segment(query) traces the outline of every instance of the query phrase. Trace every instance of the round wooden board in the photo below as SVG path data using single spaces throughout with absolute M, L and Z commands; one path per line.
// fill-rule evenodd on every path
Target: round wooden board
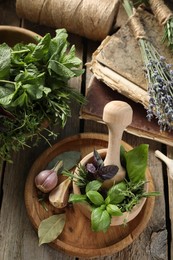
M 60 235 L 54 242 L 50 243 L 51 246 L 68 254 L 69 255 L 79 257 L 88 257 L 86 258 L 111 255 L 122 250 L 129 245 L 139 236 L 146 226 L 152 214 L 154 206 L 154 197 L 147 198 L 147 199 L 145 204 L 141 211 L 134 220 L 130 221 L 126 226 L 116 226 L 110 227 L 106 233 L 100 232 L 92 232 L 90 226 L 90 221 L 79 211 L 77 207 L 69 206 L 64 210 L 66 213 L 66 223 L 62 233 Z M 46 167 L 49 162 L 53 160 L 54 157 L 64 152 L 71 151 L 81 151 L 81 158 L 95 149 L 107 148 L 108 142 L 108 136 L 104 134 L 85 133 L 73 136 L 65 139 L 59 142 L 42 153 L 32 166 L 27 179 L 25 189 L 25 202 L 28 215 L 33 226 L 37 231 L 39 225 L 42 220 L 54 214 L 63 212 L 63 210 L 54 209 L 47 201 L 46 205 L 48 210 L 47 212 L 38 201 L 37 189 L 34 184 L 34 179 L 37 174 Z M 154 186 L 150 172 L 148 177 L 149 181 L 149 191 L 154 191 Z

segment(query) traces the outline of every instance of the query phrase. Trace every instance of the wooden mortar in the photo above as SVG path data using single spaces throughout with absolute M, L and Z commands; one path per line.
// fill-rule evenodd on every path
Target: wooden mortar
M 102 149 L 98 150 L 99 153 L 104 160 L 104 165 L 109 165 L 113 164 L 119 167 L 117 174 L 111 179 L 103 182 L 103 187 L 109 188 L 116 183 L 122 181 L 125 177 L 125 169 L 121 166 L 120 159 L 120 147 L 122 144 L 126 151 L 132 150 L 132 147 L 126 143 L 121 140 L 124 129 L 132 122 L 132 116 L 133 112 L 131 107 L 125 102 L 119 101 L 110 101 L 105 107 L 103 113 L 103 121 L 107 124 L 109 133 L 108 148 L 106 149 Z M 146 201 L 146 198 L 142 198 L 138 204 L 134 206 L 130 212 L 124 212 L 122 216 L 113 216 L 111 222 L 111 226 L 120 225 L 124 223 L 124 219 L 128 222 L 135 218 L 138 215 Z M 91 206 L 87 203 L 77 203 L 75 204 L 86 217 L 90 219 L 91 215 Z M 80 161 L 80 165 L 85 165 L 93 161 L 93 151 L 87 155 Z M 81 194 L 80 189 L 73 181 L 73 190 L 74 194 Z M 78 166 L 73 174 L 77 176 L 79 173 L 79 169 Z M 148 184 L 146 183 L 144 188 L 147 193 L 148 190 Z M 146 179 L 150 173 L 147 167 L 146 174 Z

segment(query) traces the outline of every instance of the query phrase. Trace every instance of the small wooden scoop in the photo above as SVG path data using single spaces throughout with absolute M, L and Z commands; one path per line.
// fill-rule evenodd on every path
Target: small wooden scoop
M 104 161 L 104 165 L 117 165 L 119 169 L 116 175 L 111 179 L 104 181 L 103 185 L 105 188 L 109 188 L 114 184 L 119 182 L 123 180 L 125 176 L 125 169 L 121 166 L 120 159 L 120 148 L 122 136 L 123 132 L 127 126 L 131 124 L 132 120 L 133 112 L 131 107 L 128 103 L 121 101 L 112 101 L 108 103 L 107 103 L 105 107 L 104 106 L 103 116 L 103 120 L 106 124 L 108 128 L 109 134 L 108 147 L 106 157 Z

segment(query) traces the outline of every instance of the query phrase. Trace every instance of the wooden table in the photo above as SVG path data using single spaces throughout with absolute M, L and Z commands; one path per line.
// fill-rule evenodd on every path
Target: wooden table
M 14 164 L 7 164 L 4 162 L 0 172 L 0 196 L 1 200 L 0 225 L 0 260 L 30 260 L 32 259 L 41 260 L 80 259 L 75 257 L 69 256 L 60 251 L 54 249 L 47 245 L 38 246 L 38 238 L 28 218 L 24 202 L 24 187 L 27 175 L 31 166 L 38 156 L 49 146 L 43 140 L 38 147 L 27 149 L 13 155 Z M 114 259 L 129 259 L 134 260 L 139 259 L 143 260 L 154 259 L 173 259 L 173 245 L 172 241 L 173 229 L 173 181 L 167 175 L 167 168 L 155 157 L 154 153 L 157 149 L 168 155 L 173 157 L 173 148 L 154 141 L 134 136 L 125 132 L 122 139 L 133 146 L 143 143 L 149 143 L 149 165 L 153 178 L 156 190 L 161 192 L 161 196 L 156 199 L 154 210 L 151 218 L 147 226 L 140 236 L 129 246 L 122 251 L 112 255 L 103 258 L 99 257 L 94 259 L 103 259 L 107 260 Z M 72 106 L 72 117 L 69 119 L 65 129 L 60 131 L 60 134 L 56 142 L 68 136 L 74 135 L 81 132 L 94 132 L 107 133 L 107 128 L 103 125 L 95 122 L 79 120 L 79 107 Z M 49 31 L 51 33 L 55 30 L 43 26 L 39 26 L 23 20 L 19 20 L 15 12 L 15 1 L 5 0 L 7 1 L 0 1 L 0 25 L 8 25 L 21 26 L 32 30 L 42 35 Z M 70 43 L 75 43 L 78 56 L 83 60 L 84 64 L 91 59 L 92 52 L 98 47 L 99 43 L 93 42 L 75 35 L 70 34 L 69 39 Z M 72 80 L 70 84 L 84 93 L 87 85 L 91 76 L 91 72 L 87 68 L 86 73 L 83 77 Z

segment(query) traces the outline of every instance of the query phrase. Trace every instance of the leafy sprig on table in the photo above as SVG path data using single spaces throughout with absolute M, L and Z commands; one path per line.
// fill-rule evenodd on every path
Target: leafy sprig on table
M 68 79 L 79 76 L 85 71 L 81 67 L 82 61 L 75 55 L 75 46 L 70 47 L 67 39 L 68 35 L 65 29 L 58 29 L 54 38 L 48 33 L 42 38 L 38 38 L 38 44 L 30 43 L 29 44 L 19 43 L 11 48 L 6 43 L 0 44 L 0 115 L 1 119 L 0 138 L 0 158 L 6 160 L 11 161 L 10 155 L 11 151 L 17 151 L 22 147 L 26 146 L 28 138 L 36 136 L 36 140 L 43 136 L 40 132 L 42 128 L 46 128 L 50 135 L 56 136 L 56 134 L 44 126 L 44 121 L 51 125 L 58 124 L 63 128 L 67 122 L 67 118 L 71 115 L 71 111 L 70 104 L 72 99 L 79 103 L 84 103 L 84 97 L 78 92 L 68 86 Z

